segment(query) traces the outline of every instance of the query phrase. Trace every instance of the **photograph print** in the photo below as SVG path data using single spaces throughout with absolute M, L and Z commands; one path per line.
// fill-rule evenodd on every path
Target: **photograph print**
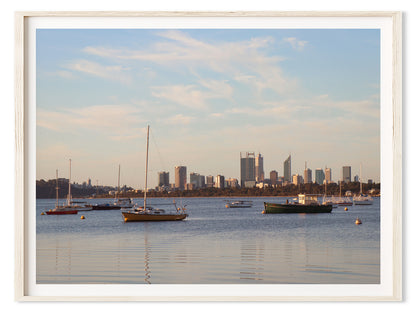
M 36 29 L 36 284 L 380 284 L 380 29 L 275 29 L 187 29 Z

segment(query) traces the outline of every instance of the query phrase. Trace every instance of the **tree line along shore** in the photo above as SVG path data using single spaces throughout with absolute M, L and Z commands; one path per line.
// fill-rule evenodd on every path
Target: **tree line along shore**
M 216 188 L 212 187 L 193 190 L 183 190 L 161 191 L 149 190 L 146 197 L 251 197 L 284 196 L 296 196 L 301 193 L 310 194 L 319 194 L 331 196 L 340 196 L 340 190 L 339 185 L 335 183 L 328 184 L 325 191 L 325 185 L 321 185 L 314 183 L 296 185 L 292 184 L 283 186 L 268 187 L 260 188 L 255 187 L 251 188 Z M 72 187 L 71 183 L 71 193 L 73 198 L 113 198 L 116 196 L 107 192 L 101 192 L 95 188 Z M 44 181 L 43 179 L 36 182 L 36 198 L 56 198 L 56 184 L 55 180 Z M 120 197 L 139 198 L 145 196 L 142 191 L 124 187 L 118 196 Z M 353 194 L 360 194 L 360 182 L 352 182 L 350 183 L 343 183 L 342 188 L 342 196 L 345 196 L 345 192 L 349 191 Z M 370 184 L 362 183 L 363 194 L 370 194 L 376 196 L 380 195 L 380 183 L 374 184 Z M 58 198 L 66 198 L 68 193 L 68 183 L 63 182 L 58 191 Z

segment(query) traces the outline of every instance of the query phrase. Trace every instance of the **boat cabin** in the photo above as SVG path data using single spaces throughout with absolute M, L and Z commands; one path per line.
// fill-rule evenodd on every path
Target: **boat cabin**
M 312 194 L 299 194 L 298 197 L 298 203 L 304 205 L 319 204 L 318 197 L 320 195 Z

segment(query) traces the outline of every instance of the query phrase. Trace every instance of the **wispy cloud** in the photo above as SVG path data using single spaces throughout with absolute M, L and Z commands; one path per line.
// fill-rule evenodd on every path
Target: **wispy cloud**
M 167 118 L 163 121 L 167 124 L 174 125 L 187 125 L 193 121 L 194 119 L 193 117 L 189 116 L 185 116 L 182 114 L 177 114 L 177 115 Z
M 222 99 L 220 98 L 231 100 L 233 89 L 227 82 L 218 80 L 209 79 L 205 80 L 198 80 L 199 84 L 185 85 L 156 86 L 151 88 L 154 97 L 170 101 L 191 109 L 206 110 L 209 108 L 209 99 Z
M 141 50 L 121 49 L 111 49 L 104 47 L 97 47 L 89 46 L 83 49 L 85 53 L 117 61 L 135 60 L 140 61 L 149 61 L 170 68 L 188 68 L 193 75 L 199 69 L 209 70 L 221 74 L 230 79 L 242 83 L 250 84 L 254 81 L 254 86 L 260 91 L 271 89 L 281 93 L 292 92 L 298 82 L 285 76 L 278 64 L 286 58 L 276 55 L 268 55 L 265 50 L 274 43 L 274 39 L 269 37 L 261 38 L 254 38 L 245 41 L 209 42 L 196 39 L 183 32 L 171 30 L 172 31 L 162 31 L 157 34 L 162 40 Z M 296 41 L 298 48 L 307 43 L 303 41 Z
M 308 43 L 308 41 L 300 40 L 298 38 L 294 37 L 286 37 L 288 38 L 284 38 L 283 41 L 289 43 L 292 47 L 292 48 L 296 50 L 301 51 L 305 48 Z
M 130 69 L 119 65 L 114 65 L 110 66 L 101 64 L 87 60 L 77 60 L 64 65 L 64 67 L 70 70 L 75 71 L 94 76 L 102 78 L 120 82 L 126 84 L 130 84 L 132 80 L 131 75 L 128 73 Z
M 74 132 L 87 130 L 105 135 L 109 138 L 115 140 L 134 138 L 139 131 L 139 127 L 143 121 L 139 116 L 140 110 L 133 106 L 129 105 L 97 105 L 95 106 L 90 106 L 77 109 L 67 109 L 60 111 L 45 110 L 41 108 L 37 108 L 37 126 L 58 132 Z

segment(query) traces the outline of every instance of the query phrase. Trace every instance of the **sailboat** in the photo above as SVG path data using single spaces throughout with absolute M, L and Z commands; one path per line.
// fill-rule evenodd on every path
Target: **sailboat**
M 339 198 L 336 199 L 335 203 L 340 206 L 351 206 L 353 204 L 352 200 L 348 197 L 343 197 L 342 194 L 342 180 L 339 181 L 340 187 L 340 193 Z
M 131 198 L 119 198 L 120 190 L 120 166 L 119 164 L 118 177 L 118 186 L 117 191 L 115 195 L 114 202 L 113 204 L 108 203 L 100 204 L 93 205 L 91 206 L 93 210 L 112 210 L 129 209 L 133 208 L 133 202 Z
M 77 214 L 79 210 L 80 211 L 84 211 L 93 210 L 91 209 L 93 208 L 89 207 L 82 206 L 74 202 L 73 203 L 71 192 L 71 159 L 69 159 L 69 164 L 70 172 L 68 184 L 68 190 L 67 203 L 59 206 L 58 189 L 59 189 L 58 184 L 58 170 L 56 170 L 56 201 L 55 208 L 45 212 L 48 215 L 54 215 L 73 214 Z
M 368 195 L 364 195 L 362 189 L 362 184 L 361 167 L 361 163 L 360 165 L 360 195 L 354 197 L 353 199 L 354 205 L 372 205 L 373 200 L 372 197 Z
M 166 213 L 165 210 L 152 207 L 147 205 L 147 187 L 148 165 L 149 139 L 149 131 L 150 127 L 148 124 L 147 129 L 146 152 L 145 175 L 144 203 L 142 207 L 135 207 L 133 211 L 122 211 L 122 214 L 124 222 L 132 222 L 155 221 L 177 221 L 184 220 L 188 216 L 185 212 L 185 207 L 176 207 L 176 213 Z

